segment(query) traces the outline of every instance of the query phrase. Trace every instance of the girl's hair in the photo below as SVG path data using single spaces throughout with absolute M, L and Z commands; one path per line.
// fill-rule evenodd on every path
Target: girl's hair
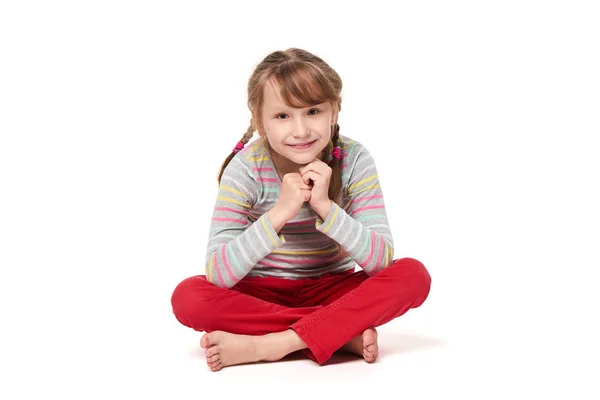
M 329 101 L 332 105 L 336 124 L 332 128 L 332 141 L 334 147 L 339 145 L 339 132 L 340 128 L 336 118 L 341 110 L 341 97 L 342 81 L 339 75 L 327 63 L 317 56 L 299 48 L 290 48 L 284 51 L 275 51 L 264 58 L 257 66 L 249 79 L 248 88 L 248 106 L 252 115 L 249 127 L 240 140 L 246 145 L 253 136 L 257 129 L 260 136 L 265 136 L 262 118 L 262 109 L 265 84 L 272 78 L 280 89 L 281 96 L 286 105 L 297 108 L 307 107 Z M 329 165 L 332 169 L 329 190 L 329 196 L 334 202 L 338 202 L 341 190 L 341 160 L 333 158 Z M 223 163 L 217 179 L 219 184 L 224 170 L 236 153 L 232 152 Z M 266 138 L 264 143 L 268 146 Z

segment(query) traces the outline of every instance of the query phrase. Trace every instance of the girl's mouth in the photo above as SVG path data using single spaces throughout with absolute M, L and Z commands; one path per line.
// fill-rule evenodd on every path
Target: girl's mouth
M 311 141 L 313 142 L 308 142 L 303 144 L 291 145 L 287 145 L 290 147 L 294 149 L 302 150 L 303 149 L 307 149 L 311 147 L 316 141 L 316 140 Z

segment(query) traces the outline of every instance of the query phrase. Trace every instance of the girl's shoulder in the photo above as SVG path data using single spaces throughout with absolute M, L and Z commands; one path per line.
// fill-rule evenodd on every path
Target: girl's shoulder
M 357 161 L 362 156 L 366 156 L 370 158 L 370 154 L 366 147 L 360 142 L 347 136 L 339 134 L 339 142 L 340 148 L 344 161 L 344 165 L 350 165 Z
M 240 158 L 240 160 L 244 160 L 247 161 L 253 157 L 266 155 L 268 152 L 265 146 L 262 138 L 256 138 L 245 145 L 243 149 L 234 156 Z
M 235 155 L 232 160 L 237 164 L 244 167 L 250 171 L 256 170 L 257 165 L 259 168 L 268 158 L 269 154 L 264 144 L 264 142 L 261 138 L 257 138 L 247 143 L 243 149 L 237 153 Z
M 341 150 L 343 150 L 348 148 L 357 144 L 358 142 L 345 135 L 339 134 L 339 143 Z

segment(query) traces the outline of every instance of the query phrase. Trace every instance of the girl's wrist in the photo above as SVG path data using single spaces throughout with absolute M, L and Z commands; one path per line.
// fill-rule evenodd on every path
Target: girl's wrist
M 314 205 L 313 210 L 320 216 L 323 221 L 326 220 L 330 213 L 333 206 L 333 203 L 331 199 L 328 199 L 327 201 L 319 205 Z
M 274 207 L 266 213 L 272 226 L 275 231 L 275 232 L 280 233 L 279 232 L 285 224 L 287 221 L 285 218 L 279 211 L 276 207 Z

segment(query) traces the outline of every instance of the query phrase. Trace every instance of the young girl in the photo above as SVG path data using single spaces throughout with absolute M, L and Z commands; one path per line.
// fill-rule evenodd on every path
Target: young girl
M 302 350 L 321 366 L 338 350 L 356 353 L 370 363 L 378 358 L 377 332 L 375 328 L 421 305 L 428 296 L 431 279 L 423 264 L 412 258 L 394 259 L 393 243 L 375 163 L 367 149 L 358 142 L 342 135 L 337 121 L 341 106 L 342 81 L 336 72 L 320 58 L 304 50 L 293 48 L 268 55 L 256 68 L 248 83 L 248 105 L 252 115 L 250 126 L 224 163 L 218 177 L 219 189 L 211 225 L 206 260 L 206 274 L 186 278 L 176 288 L 171 298 L 174 315 L 184 325 L 205 333 L 200 342 L 212 371 L 236 364 L 278 360 L 295 351 Z M 256 130 L 259 138 L 246 147 Z M 356 263 L 362 269 L 355 272 Z

